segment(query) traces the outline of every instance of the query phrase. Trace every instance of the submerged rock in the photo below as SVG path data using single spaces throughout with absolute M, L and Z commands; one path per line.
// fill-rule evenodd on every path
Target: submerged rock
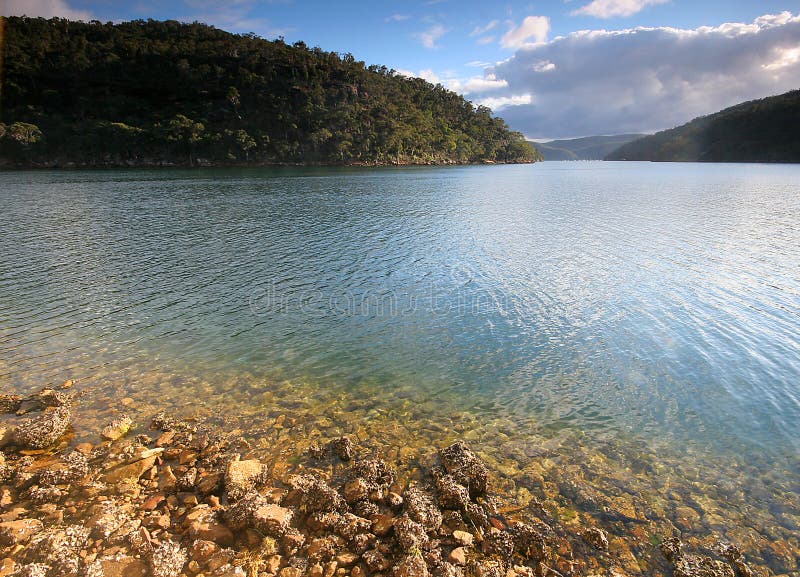
M 71 420 L 71 412 L 67 405 L 55 408 L 48 408 L 36 417 L 25 419 L 18 425 L 15 431 L 15 441 L 21 446 L 28 449 L 43 449 L 52 445 L 66 432 Z
M 330 442 L 332 452 L 343 461 L 350 461 L 354 455 L 354 446 L 352 441 L 347 437 L 341 437 Z
M 116 419 L 103 428 L 101 435 L 104 438 L 108 440 L 115 441 L 124 436 L 130 429 L 133 423 L 132 419 L 126 415 L 124 415 Z

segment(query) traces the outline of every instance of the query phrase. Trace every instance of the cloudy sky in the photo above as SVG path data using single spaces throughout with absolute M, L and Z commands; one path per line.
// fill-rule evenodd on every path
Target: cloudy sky
M 202 21 L 233 32 L 253 32 L 266 38 L 282 36 L 289 42 L 300 40 L 327 50 L 352 53 L 356 58 L 440 83 L 493 110 L 530 138 L 542 139 L 631 132 L 649 132 L 667 128 L 742 101 L 800 88 L 800 0 L 517 0 L 493 2 L 482 0 L 333 1 L 303 0 L 0 0 L 3 15 L 58 16 L 77 19 L 120 20 L 144 18 Z

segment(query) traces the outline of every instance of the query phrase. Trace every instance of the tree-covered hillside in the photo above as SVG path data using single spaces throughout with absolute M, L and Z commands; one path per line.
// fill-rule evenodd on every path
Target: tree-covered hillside
M 554 140 L 544 143 L 536 143 L 536 147 L 546 161 L 553 160 L 559 161 L 564 160 L 600 160 L 624 144 L 642 137 L 642 134 L 621 134 L 623 135 L 597 136 L 560 140 Z
M 4 19 L 4 71 L 0 106 L 0 158 L 5 165 L 146 165 L 151 164 L 400 163 L 530 162 L 541 159 L 536 150 L 485 107 L 475 107 L 461 96 L 417 78 L 409 79 L 383 67 L 366 66 L 349 55 L 342 56 L 298 43 L 264 40 L 252 35 L 235 35 L 199 23 L 136 21 L 119 24 L 11 17 Z
M 696 119 L 682 126 L 648 136 L 623 146 L 607 156 L 606 160 L 696 161 L 715 162 L 800 162 L 800 89 L 785 94 L 743 103 L 714 114 Z

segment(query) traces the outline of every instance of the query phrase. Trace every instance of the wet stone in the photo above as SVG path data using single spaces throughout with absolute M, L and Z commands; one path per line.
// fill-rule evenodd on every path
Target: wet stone
M 104 439 L 115 441 L 124 436 L 130 429 L 133 423 L 132 419 L 126 415 L 122 415 L 103 428 L 101 435 Z
M 330 442 L 332 452 L 343 461 L 349 461 L 354 457 L 355 449 L 353 442 L 349 437 L 341 437 Z

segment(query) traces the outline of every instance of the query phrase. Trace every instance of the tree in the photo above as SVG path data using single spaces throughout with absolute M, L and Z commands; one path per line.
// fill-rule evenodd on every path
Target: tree
M 166 129 L 166 137 L 168 141 L 180 143 L 187 154 L 190 165 L 194 165 L 194 153 L 196 145 L 202 140 L 205 129 L 203 124 L 195 121 L 181 114 L 178 114 L 168 122 Z
M 39 127 L 34 124 L 23 122 L 13 122 L 8 128 L 7 133 L 7 137 L 23 147 L 28 147 L 41 141 L 43 136 L 43 135 Z

